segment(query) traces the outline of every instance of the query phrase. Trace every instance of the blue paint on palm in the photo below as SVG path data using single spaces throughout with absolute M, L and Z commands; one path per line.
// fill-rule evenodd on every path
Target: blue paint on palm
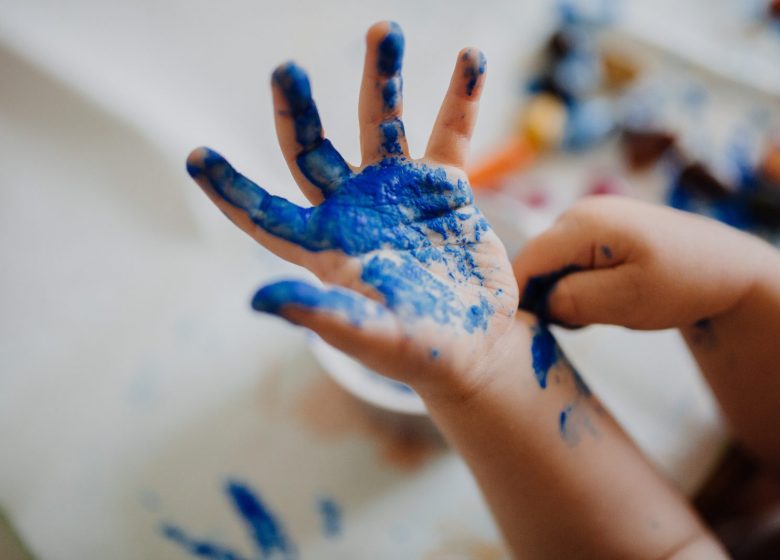
M 247 527 L 253 544 L 260 558 L 275 558 L 281 560 L 295 560 L 298 556 L 295 545 L 287 536 L 283 526 L 256 494 L 246 485 L 231 479 L 226 486 L 226 491 L 235 509 Z M 171 524 L 163 524 L 161 529 L 163 536 L 175 543 L 194 556 L 214 560 L 243 560 L 244 557 L 224 545 L 190 537 L 181 529 Z
M 314 252 L 336 250 L 361 259 L 363 264 L 361 279 L 384 296 L 386 305 L 408 317 L 429 317 L 442 324 L 459 320 L 467 332 L 485 328 L 494 309 L 484 297 L 476 304 L 467 306 L 452 292 L 452 283 L 483 283 L 484 277 L 474 257 L 474 249 L 490 226 L 473 204 L 473 195 L 465 179 L 450 179 L 444 169 L 411 162 L 403 158 L 387 158 L 342 182 L 318 207 L 301 208 L 270 194 L 238 173 L 217 152 L 207 151 L 200 166 L 190 166 L 188 170 L 195 178 L 206 178 L 214 191 L 231 204 L 245 211 L 256 224 L 271 234 Z M 310 295 L 292 290 L 292 294 L 303 304 L 312 301 Z M 448 276 L 446 282 L 429 269 L 437 266 Z M 347 307 L 345 302 L 328 299 L 327 305 Z M 259 304 L 267 305 L 267 293 L 260 292 Z M 384 249 L 392 250 L 392 254 L 376 253 Z

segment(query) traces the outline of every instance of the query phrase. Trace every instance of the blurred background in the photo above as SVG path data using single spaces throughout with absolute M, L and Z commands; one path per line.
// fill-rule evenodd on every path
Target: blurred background
M 304 204 L 276 145 L 269 82 L 274 66 L 293 58 L 308 70 L 327 134 L 349 162 L 359 161 L 356 111 L 366 28 L 378 19 L 400 22 L 406 37 L 404 119 L 412 155 L 421 155 L 460 47 L 477 45 L 487 54 L 489 75 L 473 145 L 478 201 L 512 253 L 581 195 L 618 193 L 705 213 L 773 240 L 780 220 L 780 145 L 777 141 L 780 86 L 780 7 L 758 0 L 543 2 L 486 0 L 482 2 L 146 1 L 131 2 L 0 0 L 0 509 L 0 557 L 57 559 L 216 558 L 506 558 L 499 537 L 465 465 L 439 441 L 423 418 L 385 413 L 348 395 L 319 362 L 309 351 L 305 333 L 249 309 L 249 297 L 264 281 L 306 274 L 263 250 L 220 215 L 185 174 L 184 161 L 190 149 L 207 143 L 272 192 Z M 574 333 L 555 332 L 575 364 L 652 460 L 690 496 L 702 488 L 728 444 L 725 430 L 682 342 L 674 332 L 636 334 L 601 326 Z M 272 540 L 253 537 L 256 522 L 237 506 L 243 498 L 263 510 Z

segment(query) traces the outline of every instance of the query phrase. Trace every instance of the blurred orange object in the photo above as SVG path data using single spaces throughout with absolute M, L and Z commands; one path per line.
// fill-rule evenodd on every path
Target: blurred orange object
M 763 173 L 769 180 L 775 184 L 780 185 L 780 136 L 771 140 L 761 164 L 761 169 Z
M 525 136 L 514 136 L 499 150 L 494 152 L 487 158 L 479 162 L 468 170 L 469 182 L 474 189 L 486 189 L 497 188 L 501 179 L 509 173 L 529 166 L 536 158 L 539 152 L 537 145 Z
M 474 188 L 496 188 L 503 177 L 512 172 L 518 171 L 532 164 L 539 153 L 552 149 L 560 144 L 566 124 L 567 114 L 566 107 L 560 99 L 550 94 L 542 93 L 531 98 L 523 111 L 520 123 L 520 133 L 512 138 L 501 148 L 469 170 L 469 181 Z

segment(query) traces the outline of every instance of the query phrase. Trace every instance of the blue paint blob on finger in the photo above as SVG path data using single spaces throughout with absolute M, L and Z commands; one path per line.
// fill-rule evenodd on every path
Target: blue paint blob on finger
M 382 307 L 371 305 L 369 309 L 369 301 L 362 296 L 344 290 L 332 289 L 325 290 L 302 281 L 291 280 L 271 284 L 258 290 L 252 300 L 252 306 L 256 311 L 280 315 L 285 307 L 290 305 L 312 310 L 322 310 L 343 313 L 352 325 L 359 326 L 368 318 L 379 314 Z
M 325 196 L 332 194 L 341 184 L 351 178 L 353 174 L 349 166 L 338 151 L 334 148 L 329 140 L 325 139 L 315 148 L 308 151 L 303 151 L 296 157 L 296 162 L 303 175 L 313 184 L 322 190 Z
M 290 114 L 294 121 L 296 140 L 305 149 L 309 149 L 317 145 L 322 139 L 322 127 L 318 111 L 312 97 L 312 92 L 308 76 L 304 70 L 293 62 L 289 62 L 276 69 L 272 76 L 272 80 L 281 90 L 289 106 Z
M 280 197 L 272 195 L 239 173 L 218 153 L 207 148 L 200 148 L 191 155 L 188 161 L 188 170 L 194 179 L 207 181 L 210 188 L 225 201 L 237 208 L 246 212 L 253 222 L 275 236 L 294 242 L 301 240 L 301 236 L 305 234 L 305 228 L 310 210 L 301 208 Z
M 402 89 L 402 79 L 400 76 L 396 76 L 387 80 L 382 87 L 382 93 L 383 103 L 386 110 L 391 110 L 396 108 L 400 101 Z
M 381 148 L 385 155 L 402 155 L 403 152 L 400 141 L 405 135 L 404 125 L 400 119 L 397 118 L 382 122 L 379 126 L 380 132 L 382 136 Z
M 546 389 L 549 371 L 559 362 L 560 354 L 556 341 L 547 327 L 540 324 L 533 328 L 533 335 L 531 349 L 532 365 L 536 379 L 541 389 Z
M 389 76 L 399 73 L 401 69 L 405 43 L 403 34 L 399 25 L 394 22 L 390 22 L 387 35 L 380 41 L 377 51 L 377 68 L 380 75 Z
M 613 253 L 610 247 L 606 245 L 602 245 L 600 248 L 601 251 L 603 256 L 607 259 L 612 259 L 613 257 Z
M 486 71 L 486 59 L 484 55 L 481 51 L 476 51 L 473 49 L 468 49 L 462 56 L 463 63 L 466 63 L 463 70 L 463 77 L 467 79 L 466 86 L 466 95 L 472 96 L 479 79 Z

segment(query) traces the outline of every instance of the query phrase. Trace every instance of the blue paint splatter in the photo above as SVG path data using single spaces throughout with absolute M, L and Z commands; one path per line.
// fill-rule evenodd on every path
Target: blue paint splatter
M 471 97 L 475 88 L 480 76 L 484 74 L 486 70 L 486 59 L 484 55 L 481 51 L 478 51 L 478 55 L 476 60 L 471 60 L 474 54 L 471 48 L 462 55 L 462 62 L 470 62 L 472 63 L 465 66 L 463 72 L 463 76 L 468 79 L 466 86 L 466 94 Z
M 296 548 L 292 541 L 288 538 L 282 525 L 254 492 L 246 485 L 231 479 L 226 486 L 226 491 L 235 509 L 247 527 L 254 546 L 261 558 L 274 558 L 282 560 L 295 560 L 298 556 Z M 175 543 L 194 556 L 216 560 L 243 560 L 242 556 L 224 545 L 190 537 L 183 530 L 172 524 L 164 523 L 161 528 L 163 536 Z
M 556 365 L 560 357 L 560 353 L 558 349 L 556 341 L 547 327 L 541 324 L 534 327 L 531 350 L 532 364 L 535 376 L 539 386 L 544 390 L 547 386 L 547 381 L 549 370 Z
M 436 360 L 440 356 L 440 352 L 439 350 L 434 348 L 434 349 L 431 350 L 430 355 L 432 360 Z
M 334 499 L 327 497 L 321 497 L 317 503 L 317 507 L 322 519 L 322 532 L 327 538 L 332 538 L 340 536 L 342 532 L 342 510 L 340 505 Z
M 493 309 L 484 296 L 481 296 L 479 305 L 473 305 L 468 309 L 464 325 L 468 333 L 472 333 L 477 329 L 487 330 L 487 325 L 489 317 L 493 314 Z
M 378 44 L 377 59 L 377 66 L 379 73 L 386 76 L 390 76 L 399 73 L 401 69 L 405 43 L 403 34 L 399 25 L 394 22 L 390 22 L 388 32 L 384 39 Z
M 215 560 L 243 560 L 243 557 L 228 548 L 221 545 L 203 540 L 193 539 L 177 527 L 169 524 L 163 524 L 161 530 L 164 537 L 177 544 L 183 549 L 190 554 L 197 557 Z
M 248 486 L 236 481 L 229 481 L 227 485 L 227 491 L 232 500 L 236 511 L 240 514 L 251 534 L 256 545 L 264 556 L 269 556 L 276 551 L 286 558 L 292 558 L 297 556 L 295 547 L 285 533 L 283 526 Z
M 522 294 L 520 301 L 519 308 L 530 312 L 536 315 L 542 323 L 546 324 L 553 323 L 554 319 L 550 316 L 549 303 L 549 299 L 558 281 L 570 274 L 584 270 L 580 265 L 570 264 L 557 271 L 531 277 L 527 282 Z
M 613 253 L 610 247 L 603 244 L 600 248 L 602 253 L 604 257 L 611 260 L 613 257 Z

